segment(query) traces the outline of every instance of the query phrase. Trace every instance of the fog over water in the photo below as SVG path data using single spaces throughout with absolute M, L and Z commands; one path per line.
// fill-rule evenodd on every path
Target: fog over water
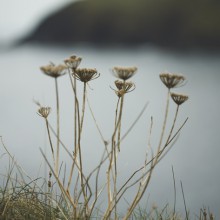
M 6 51 L 0 51 L 0 64 L 1 68 L 0 93 L 1 108 L 0 121 L 0 134 L 11 152 L 30 175 L 36 176 L 39 168 L 43 160 L 39 150 L 47 148 L 50 153 L 44 121 L 36 114 L 37 106 L 33 103 L 33 99 L 40 101 L 43 105 L 52 106 L 52 112 L 49 119 L 55 126 L 55 104 L 54 81 L 40 72 L 39 67 L 47 64 L 51 61 L 57 64 L 61 62 L 70 55 L 75 54 L 83 58 L 81 67 L 96 68 L 101 74 L 100 78 L 91 82 L 88 91 L 89 99 L 98 123 L 106 140 L 110 139 L 112 131 L 117 98 L 110 86 L 114 87 L 114 78 L 109 70 L 114 66 L 138 66 L 138 72 L 132 79 L 136 85 L 136 90 L 126 95 L 122 129 L 124 133 L 135 119 L 143 107 L 145 103 L 149 102 L 147 109 L 140 120 L 123 143 L 119 159 L 121 167 L 119 172 L 121 179 L 142 165 L 147 147 L 147 143 L 149 135 L 150 119 L 152 115 L 154 120 L 152 138 L 152 147 L 155 152 L 164 115 L 166 95 L 166 90 L 159 78 L 159 73 L 166 71 L 181 73 L 186 76 L 188 83 L 183 87 L 174 90 L 175 92 L 189 95 L 189 100 L 181 106 L 176 129 L 189 116 L 189 120 L 182 131 L 178 140 L 171 150 L 158 166 L 153 174 L 152 181 L 141 204 L 150 206 L 154 203 L 163 208 L 167 203 L 173 204 L 173 184 L 171 167 L 174 166 L 177 188 L 177 208 L 182 211 L 183 205 L 180 184 L 180 179 L 183 183 L 186 201 L 192 215 L 204 206 L 209 207 L 219 219 L 220 215 L 220 195 L 219 191 L 220 179 L 219 167 L 220 141 L 219 133 L 220 129 L 220 108 L 219 99 L 220 89 L 219 85 L 220 81 L 220 55 L 210 55 L 197 53 L 185 54 L 170 52 L 151 47 L 129 48 L 96 48 L 88 46 L 71 46 L 67 48 L 57 47 L 44 47 L 37 45 L 27 45 Z M 67 75 L 59 79 L 61 107 L 61 137 L 65 144 L 71 148 L 73 139 L 73 97 L 69 80 Z M 85 160 L 85 166 L 89 173 L 91 166 L 98 162 L 103 150 L 103 146 L 87 106 L 86 108 L 85 129 L 83 136 L 83 153 Z M 175 105 L 171 102 L 170 108 L 169 121 L 171 121 L 174 115 Z M 64 161 L 67 155 L 63 154 Z M 2 146 L 0 152 L 3 153 Z

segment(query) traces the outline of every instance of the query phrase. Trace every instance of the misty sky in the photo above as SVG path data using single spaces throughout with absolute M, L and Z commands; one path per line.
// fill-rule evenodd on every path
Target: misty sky
M 54 11 L 63 6 L 69 2 L 74 1 L 75 0 L 37 0 L 39 1 L 33 0 L 0 0 L 0 43 L 9 43 L 14 40 L 22 36 L 29 31 L 48 14 Z

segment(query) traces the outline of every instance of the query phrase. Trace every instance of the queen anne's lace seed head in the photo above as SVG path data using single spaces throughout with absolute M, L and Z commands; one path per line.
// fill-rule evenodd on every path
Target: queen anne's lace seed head
M 123 89 L 124 85 L 124 82 L 120 80 L 116 80 L 115 83 L 116 86 L 118 90 L 119 90 Z
M 113 74 L 118 78 L 125 81 L 133 76 L 137 71 L 137 67 L 114 67 L 112 70 Z
M 188 96 L 186 95 L 181 94 L 171 93 L 171 96 L 173 100 L 177 105 L 181 105 L 183 103 L 188 100 Z
M 185 77 L 182 75 L 177 74 L 165 73 L 161 73 L 160 76 L 161 81 L 163 82 L 166 87 L 170 89 L 173 88 L 183 85 L 184 81 L 185 81 Z
M 76 69 L 73 73 L 73 77 L 74 77 L 79 80 L 85 83 L 86 83 L 99 77 L 100 75 L 97 71 L 96 69 L 84 68 L 80 68 Z
M 50 107 L 40 107 L 39 111 L 38 109 L 38 114 L 42 117 L 47 118 L 50 113 L 51 109 Z
M 64 60 L 64 62 L 67 66 L 68 67 L 74 70 L 80 65 L 82 58 L 80 57 L 78 57 L 74 55 L 73 55 L 68 58 Z
M 44 66 L 43 66 L 39 68 L 43 71 L 42 72 L 49 76 L 56 78 L 61 76 L 65 74 L 66 72 L 67 67 L 66 66 L 61 64 L 56 66 L 56 64 L 55 66 L 52 62 L 51 64 Z
M 118 97 L 121 97 L 126 93 L 133 91 L 135 88 L 135 84 L 132 82 L 128 82 L 117 80 L 116 79 L 115 84 L 118 90 L 114 90 Z

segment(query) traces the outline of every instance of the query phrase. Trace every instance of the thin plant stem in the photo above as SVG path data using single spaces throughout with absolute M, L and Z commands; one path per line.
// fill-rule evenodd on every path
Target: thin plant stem
M 166 125 L 168 116 L 169 108 L 170 93 L 170 89 L 168 87 L 167 96 L 166 107 L 164 119 L 163 125 L 161 133 L 160 141 L 158 146 L 156 155 L 155 160 L 155 162 L 153 163 L 157 164 L 159 158 L 163 152 L 163 150 L 166 148 L 164 147 L 163 148 L 161 152 L 161 147 L 164 135 L 166 129 Z M 166 146 L 167 143 L 164 145 L 165 146 Z
M 164 146 L 160 152 L 158 156 L 160 156 L 163 152 L 165 149 L 168 144 L 169 146 L 169 144 L 173 138 L 171 138 L 171 136 L 173 132 L 173 130 L 175 126 L 179 110 L 179 105 L 177 105 L 177 106 L 173 122 L 172 126 L 170 131 L 166 142 Z
M 114 165 L 115 169 L 114 173 L 115 171 L 114 178 L 114 192 L 113 194 L 114 198 L 113 196 L 114 200 L 114 204 L 116 200 L 117 202 L 117 157 L 116 146 L 114 149 Z M 117 207 L 115 204 L 115 219 L 117 219 Z
M 67 148 L 65 146 L 61 140 L 60 141 L 60 142 L 63 147 L 68 154 L 71 158 L 73 160 L 73 164 L 77 166 L 79 172 L 80 180 L 82 180 L 81 182 L 81 190 L 82 190 L 85 201 L 85 204 L 88 210 L 88 204 L 89 198 L 87 198 L 85 191 L 85 187 L 83 182 L 82 181 L 85 180 L 85 183 L 88 188 L 90 192 L 90 198 L 91 196 L 91 188 L 89 184 L 87 179 L 89 178 L 86 179 L 84 175 L 81 171 L 81 168 L 80 163 L 78 166 L 77 158 L 75 156 L 71 155 L 71 154 Z M 50 124 L 49 123 L 49 128 L 50 126 L 51 130 L 56 137 L 57 137 L 57 134 L 56 133 Z M 66 194 L 67 192 L 70 197 L 69 193 L 69 189 L 67 190 L 66 188 Z M 78 130 L 79 128 L 79 122 L 78 124 Z M 80 132 L 77 134 L 80 135 Z M 77 138 L 80 140 L 80 137 Z
M 55 171 L 56 175 L 58 175 L 59 163 L 59 147 L 60 131 L 60 117 L 59 113 L 60 115 L 59 110 L 60 112 L 59 107 L 59 101 L 58 86 L 58 82 L 56 77 L 55 79 L 55 85 L 56 95 L 56 99 L 57 115 L 57 143 L 56 154 L 55 167 Z
M 128 129 L 123 135 L 121 139 L 120 138 L 120 143 L 124 140 L 134 127 L 145 111 L 149 104 L 149 102 L 147 102 L 144 106 L 143 108 L 137 117 L 132 124 Z M 117 144 L 118 146 L 118 143 Z
M 107 214 L 109 209 L 111 208 L 112 198 L 111 192 L 111 188 L 110 173 L 112 169 L 113 159 L 114 161 L 115 141 L 115 137 L 118 125 L 117 127 L 117 117 L 119 104 L 120 98 L 119 98 L 117 102 L 115 114 L 115 126 L 114 131 L 112 136 L 112 140 L 111 151 L 109 157 L 109 164 L 107 172 L 107 185 L 108 201 L 108 207 L 106 213 Z M 114 179 L 114 174 L 112 174 L 113 176 Z
M 83 173 L 82 160 L 82 156 L 80 142 L 78 146 L 79 154 L 79 162 L 80 168 L 79 166 L 80 170 L 80 172 L 79 170 L 80 174 L 81 186 L 84 198 L 86 203 L 87 203 L 87 198 L 86 194 L 85 189 L 83 178 Z
M 81 148 L 81 137 L 83 125 L 85 109 L 86 95 L 86 83 L 84 83 L 83 96 L 82 111 L 81 120 L 78 126 L 78 149 L 79 155 L 80 171 L 81 187 L 83 194 L 85 202 L 84 204 L 87 209 L 88 209 L 88 199 L 86 194 L 85 187 L 83 179 L 83 164 Z
M 108 157 L 110 161 L 110 154 L 107 147 L 108 143 L 104 138 L 104 137 L 98 125 L 94 114 L 89 101 L 88 96 L 87 97 L 87 101 L 89 108 L 91 114 L 97 129 L 102 140 L 105 146 L 104 151 L 102 155 L 101 160 L 98 166 L 95 170 L 97 170 L 96 174 L 95 187 L 95 198 L 93 203 L 91 207 L 91 212 L 90 210 L 91 214 L 93 210 L 97 201 L 98 197 L 100 194 L 102 190 L 98 192 L 98 186 L 99 176 L 100 170 L 102 165 L 105 160 L 105 158 L 104 160 L 105 154 L 107 151 L 107 155 L 106 160 Z M 93 170 L 89 175 L 88 177 L 88 181 L 94 172 Z M 104 187 L 103 188 L 104 190 Z
M 114 194 L 112 195 L 114 195 L 113 199 L 114 197 L 115 211 L 115 219 L 117 219 L 117 202 L 116 204 L 117 198 L 117 156 L 116 145 L 118 148 L 119 153 L 120 151 L 120 142 L 121 126 L 121 122 L 123 109 L 124 99 L 124 94 L 121 98 L 120 109 L 118 121 L 118 142 L 117 146 L 114 142 L 113 154 L 114 152 L 114 165 L 115 169 L 114 174 Z
M 172 126 L 168 137 L 166 143 L 168 143 L 172 134 L 174 128 L 177 118 L 179 110 L 179 105 L 177 105 L 177 106 L 174 118 Z
M 86 97 L 86 83 L 84 82 L 83 92 L 83 96 L 82 111 L 81 120 L 80 129 L 80 133 L 82 133 L 83 122 L 84 120 L 85 111 Z
M 115 127 L 116 129 L 118 115 L 118 109 L 119 105 L 120 97 L 119 97 L 117 102 L 115 114 Z
M 133 211 L 138 204 L 141 199 L 143 196 L 148 186 L 154 169 L 155 165 L 152 161 L 152 163 L 151 168 L 150 168 L 148 176 L 146 178 L 145 183 L 140 183 L 139 189 L 134 200 L 133 201 L 133 202 L 128 211 L 126 214 L 126 216 L 122 219 L 124 220 L 128 220 L 131 215 Z
M 158 151 L 159 153 L 162 144 L 163 138 L 165 132 L 166 124 L 168 116 L 169 106 L 170 93 L 170 89 L 168 89 L 167 94 L 166 108 L 165 113 L 163 125 L 161 134 L 159 143 L 158 147 Z
M 121 122 L 123 109 L 124 99 L 124 94 L 121 98 L 120 112 L 119 115 L 118 122 L 119 120 L 118 131 L 118 142 L 117 147 L 118 145 L 118 150 L 120 153 L 120 142 L 121 128 Z
M 105 218 L 109 218 L 110 214 L 111 216 L 112 206 L 112 200 L 111 189 L 110 172 L 111 172 L 113 163 L 115 164 L 115 174 L 113 175 L 114 185 L 114 190 L 116 194 L 117 190 L 116 189 L 116 180 L 115 176 L 117 172 L 116 157 L 116 141 L 115 143 L 116 134 L 119 128 L 121 121 L 122 115 L 123 97 L 123 96 L 118 100 L 116 108 L 115 124 L 115 128 L 112 137 L 112 146 L 110 154 L 110 158 L 109 165 L 107 173 L 107 182 L 108 200 L 108 207 L 105 216 Z M 117 116 L 118 112 L 119 102 L 120 100 L 120 109 L 119 116 Z M 114 198 L 117 195 L 115 194 Z
M 74 151 L 76 154 L 77 150 L 77 128 L 78 130 L 77 122 L 77 120 L 79 124 L 79 104 L 77 96 L 77 82 L 75 76 L 74 78 L 74 82 L 72 79 L 71 74 L 69 68 L 68 70 L 69 71 L 68 73 L 71 85 L 74 95 Z
M 79 173 L 78 173 L 75 184 L 74 191 L 74 200 L 76 204 L 77 207 L 78 205 L 78 198 L 77 200 L 78 194 L 77 196 L 78 189 L 79 175 Z M 77 212 L 75 209 L 74 217 L 76 218 L 76 214 Z
M 116 145 L 114 142 L 114 146 L 112 150 L 113 150 L 114 160 L 114 174 L 113 178 L 114 184 L 114 190 L 113 197 L 115 202 L 117 199 L 117 156 Z M 115 119 L 115 130 L 117 126 L 117 124 L 118 110 L 120 98 L 119 98 L 117 103 Z M 119 130 L 118 133 L 118 140 L 119 140 L 117 145 L 118 147 L 119 152 L 120 150 L 120 132 Z M 117 219 L 117 207 L 115 204 L 115 211 L 114 215 L 115 214 L 114 218 Z M 121 121 L 119 125 L 119 129 L 120 131 L 121 125 Z M 122 102 L 122 99 L 121 100 Z
M 65 199 L 66 200 L 68 200 L 74 208 L 75 206 L 76 208 L 76 206 L 70 195 L 67 193 L 58 177 L 59 176 L 56 176 L 55 172 L 49 162 L 42 150 L 43 149 L 40 149 L 41 153 L 48 165 L 51 171 L 56 179 L 58 184 Z
M 74 157 L 73 156 L 61 140 L 60 139 L 60 143 L 61 145 L 70 157 L 74 162 L 74 163 L 79 171 L 80 171 L 80 165 L 78 165 L 77 159 Z M 49 126 L 53 134 L 57 137 L 56 133 L 50 124 L 49 125 Z M 91 191 L 90 186 L 87 184 L 90 190 L 91 193 Z M 85 176 L 83 175 L 84 180 L 86 180 Z M 88 180 L 87 181 L 88 183 Z
M 174 218 L 176 210 L 176 187 L 175 178 L 173 166 L 172 167 L 172 174 L 173 178 L 174 190 L 174 203 L 173 214 L 173 218 Z
M 74 149 L 75 154 L 78 154 L 76 153 L 77 151 L 77 119 L 78 113 L 77 115 L 78 109 L 77 94 L 77 82 L 75 77 L 74 79 L 75 97 L 74 113 L 74 147 L 75 151 Z M 72 78 L 71 79 L 72 81 Z
M 54 166 L 55 168 L 55 159 L 53 146 L 52 142 L 49 128 L 49 124 L 47 118 L 45 118 L 46 125 L 48 136 L 49 141 L 51 149 L 53 160 Z
M 134 172 L 125 182 L 118 191 L 118 194 L 121 193 L 120 197 L 126 192 L 128 188 L 129 188 L 135 184 L 138 183 L 141 178 L 136 180 L 136 181 L 129 186 L 130 187 L 125 188 L 129 182 L 133 179 L 134 176 L 142 170 L 148 165 L 157 157 L 159 156 L 155 155 L 151 160 L 146 163 L 148 164 L 146 164 L 135 171 Z M 177 131 L 172 137 L 169 141 L 163 148 L 163 149 L 160 150 L 159 154 L 161 155 L 162 153 L 167 147 L 174 139 L 180 132 L 183 127 L 186 123 L 188 119 L 189 118 L 187 118 L 180 127 Z M 146 175 L 148 172 L 147 170 Z M 160 161 L 159 159 L 158 163 Z
M 186 207 L 186 203 L 184 193 L 182 182 L 183 181 L 180 181 L 181 185 L 182 194 L 183 198 L 185 211 L 186 215 L 186 219 L 189 220 L 188 217 L 188 212 Z
M 70 80 L 74 95 L 74 158 L 71 166 L 69 178 L 67 187 L 67 191 L 69 191 L 69 190 L 71 183 L 74 170 L 74 167 L 75 161 L 77 157 L 78 150 L 77 139 L 77 131 L 78 127 L 77 124 L 77 120 L 79 117 L 79 110 L 78 105 L 79 107 L 77 96 L 77 91 L 76 87 L 77 87 L 76 79 L 74 77 L 74 83 L 71 76 L 70 70 L 68 68 L 69 74 L 68 73 Z
M 92 204 L 91 209 L 91 214 L 93 210 L 98 199 L 98 197 L 102 191 L 101 189 L 99 193 L 98 190 L 99 173 L 101 168 L 101 167 L 103 163 L 103 159 L 105 156 L 106 150 L 103 151 L 105 152 L 103 152 L 101 161 L 98 166 L 96 175 L 95 188 L 95 198 Z M 93 172 L 91 172 L 88 177 L 88 181 L 90 179 Z M 104 190 L 104 185 L 103 188 Z
M 148 177 L 145 182 L 145 190 L 150 181 L 151 175 L 154 168 L 160 161 L 163 157 L 164 153 L 162 156 L 162 154 L 167 147 L 180 132 L 180 131 L 186 123 L 188 119 L 189 118 L 187 118 L 176 132 L 158 153 L 154 156 L 152 156 L 152 159 L 139 169 L 134 172 L 123 185 L 119 190 L 117 193 L 119 196 L 117 199 L 117 200 L 113 207 L 110 207 L 110 210 L 107 210 L 106 213 L 111 213 L 111 211 L 119 201 L 122 197 L 125 192 L 130 188 L 136 184 L 140 182 L 141 178 L 142 180 L 148 173 Z M 130 180 L 139 172 L 146 167 L 146 166 L 151 163 L 151 168 L 144 173 L 143 175 L 128 186 L 127 185 Z M 135 195 L 138 197 L 136 197 L 132 206 L 131 209 L 135 208 L 135 207 L 138 203 L 135 202 L 135 200 L 140 200 L 143 195 L 144 191 L 140 192 L 138 190 L 138 194 Z M 130 215 L 127 216 L 127 217 L 128 218 Z M 139 196 L 136 195 L 140 194 L 139 195 Z M 110 215 L 106 216 L 109 217 L 109 216 Z M 130 214 L 132 213 L 131 211 Z M 119 194 L 120 192 L 120 196 Z
M 141 117 L 146 109 L 147 105 L 148 106 L 148 102 L 147 104 L 146 103 L 142 110 L 139 114 L 135 120 L 125 133 L 121 139 L 121 143 L 125 138 L 131 131 L 134 127 L 135 125 Z M 108 142 L 105 142 L 105 146 L 106 150 L 105 151 L 107 152 L 107 156 L 104 157 L 104 154 L 103 157 L 100 162 L 98 166 L 93 169 L 89 175 L 88 178 L 91 178 L 92 174 L 97 170 L 100 169 L 101 165 L 109 158 L 110 158 L 110 156 L 111 152 L 108 152 L 107 147 L 110 141 L 106 141 Z

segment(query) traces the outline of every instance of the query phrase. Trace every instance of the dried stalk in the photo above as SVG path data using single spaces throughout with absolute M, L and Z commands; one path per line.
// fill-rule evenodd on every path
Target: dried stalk
M 56 154 L 55 167 L 55 171 L 56 175 L 58 175 L 59 163 L 59 147 L 60 131 L 60 117 L 59 113 L 60 115 L 59 110 L 60 112 L 59 107 L 59 101 L 58 86 L 57 78 L 53 78 L 55 79 L 55 83 L 56 97 L 56 101 L 57 117 L 57 143 Z
M 54 168 L 56 164 L 55 159 L 53 146 L 52 142 L 49 128 L 49 124 L 47 118 L 45 118 L 46 125 L 48 136 L 51 149 L 53 160 L 54 166 Z

